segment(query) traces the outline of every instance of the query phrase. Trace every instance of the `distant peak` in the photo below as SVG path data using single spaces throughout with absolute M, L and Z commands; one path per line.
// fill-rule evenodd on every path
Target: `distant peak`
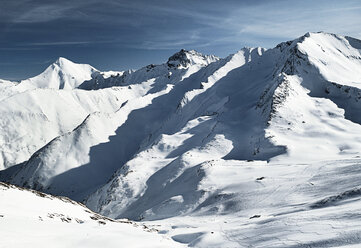
M 82 68 L 82 70 L 91 70 L 92 72 L 97 71 L 95 68 L 88 64 L 84 64 L 76 63 L 68 59 L 63 57 L 59 57 L 54 63 L 48 67 L 53 69 L 57 67 L 58 68 L 62 70 L 66 70 L 67 71 L 72 68 Z
M 194 50 L 190 50 L 182 49 L 181 50 L 172 55 L 169 59 L 174 58 L 172 57 L 177 58 L 180 56 L 204 56 L 204 55 Z
M 73 62 L 63 57 L 59 57 L 54 63 L 54 64 L 61 65 L 68 63 L 73 63 Z
M 188 57 L 187 55 L 191 52 L 184 49 L 182 49 L 178 52 L 177 52 L 170 57 L 169 56 L 168 62 L 180 62 L 181 64 L 190 62 Z M 192 51 L 193 53 L 197 53 L 193 50 Z M 202 56 L 201 54 L 198 55 Z
M 219 59 L 219 58 L 213 55 L 204 55 L 194 50 L 190 50 L 182 49 L 178 52 L 177 52 L 170 57 L 169 58 L 167 62 L 168 66 L 171 67 L 181 67 L 179 66 L 187 67 L 196 64 L 205 65 L 215 61 Z
M 304 35 L 299 38 L 300 39 L 308 38 L 315 35 L 333 36 L 338 36 L 335 34 L 322 31 L 317 31 L 319 32 L 308 32 L 304 34 Z
M 283 42 L 277 45 L 276 48 L 280 48 L 282 52 L 285 48 L 295 48 L 297 45 L 298 44 L 303 42 L 308 39 L 312 39 L 313 40 L 317 43 L 322 43 L 325 38 L 335 38 L 339 40 L 343 40 L 347 39 L 343 36 L 332 33 L 321 31 L 317 31 L 319 32 L 308 32 L 301 36 L 293 40 Z

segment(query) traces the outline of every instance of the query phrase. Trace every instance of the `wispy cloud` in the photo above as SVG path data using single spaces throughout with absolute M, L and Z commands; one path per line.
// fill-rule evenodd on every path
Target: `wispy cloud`
M 286 1 L 279 1 L 278 3 L 266 2 L 256 6 L 251 6 L 239 8 L 235 7 L 223 21 L 218 22 L 216 27 L 223 26 L 227 31 L 227 35 L 232 34 L 234 41 L 242 41 L 254 37 L 258 37 L 259 41 L 270 40 L 274 42 L 295 38 L 307 32 L 324 31 L 359 37 L 361 29 L 359 23 L 361 23 L 361 3 L 356 1 L 345 1 L 341 3 L 333 1 L 320 1 L 316 3 L 307 0 L 303 2 L 295 2 L 291 5 Z
M 68 6 L 50 5 L 46 5 L 44 6 L 38 6 L 34 8 L 31 9 L 13 20 L 14 23 L 36 23 L 53 21 L 66 16 L 67 12 L 73 8 Z
M 92 40 L 90 41 L 62 41 L 46 42 L 42 42 L 24 43 L 21 45 L 26 46 L 63 46 L 80 45 L 97 44 L 101 44 L 117 42 L 113 40 L 101 41 Z
M 0 50 L 3 51 L 25 51 L 38 50 L 42 49 L 39 47 L 0 47 Z

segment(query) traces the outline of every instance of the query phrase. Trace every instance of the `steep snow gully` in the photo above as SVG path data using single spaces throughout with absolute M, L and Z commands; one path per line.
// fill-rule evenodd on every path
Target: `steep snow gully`
M 361 244 L 361 222 L 357 216 L 361 208 L 359 179 L 361 168 L 361 40 L 321 32 L 307 34 L 297 39 L 279 44 L 273 49 L 245 48 L 225 58 L 182 50 L 170 57 L 166 63 L 158 65 L 151 64 L 140 69 L 118 72 L 101 72 L 88 65 L 82 65 L 60 58 L 40 75 L 20 82 L 0 81 L 0 170 L 0 180 L 5 182 L 82 202 L 94 211 L 114 219 L 125 218 L 142 222 L 175 241 L 179 246 L 212 247 L 312 247 L 357 246 Z

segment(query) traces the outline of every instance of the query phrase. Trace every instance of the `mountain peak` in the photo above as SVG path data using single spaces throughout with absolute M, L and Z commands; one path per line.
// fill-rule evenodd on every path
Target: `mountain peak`
M 45 71 L 40 74 L 36 76 L 22 81 L 23 84 L 29 84 L 34 86 L 37 88 L 43 88 L 66 89 L 72 89 L 77 87 L 83 82 L 92 78 L 92 74 L 97 71 L 95 68 L 87 64 L 81 64 L 75 63 L 63 57 L 59 57 L 56 61 L 49 66 Z
M 59 66 L 62 66 L 68 64 L 75 64 L 75 63 L 66 58 L 62 57 L 58 57 L 58 59 L 52 64 L 55 64 Z
M 279 43 L 276 47 L 282 51 L 287 48 L 290 49 L 296 48 L 298 46 L 296 45 L 304 42 L 304 41 L 309 39 L 313 40 L 317 43 L 324 43 L 325 41 L 326 40 L 330 38 L 335 38 L 339 40 L 344 39 L 344 37 L 332 33 L 328 33 L 323 31 L 318 31 L 320 32 L 308 32 L 301 36 L 293 40 L 291 40 L 284 42 Z
M 169 58 L 167 62 L 168 66 L 171 67 L 187 67 L 196 64 L 205 65 L 215 61 L 219 59 L 219 58 L 213 55 L 204 55 L 194 50 L 190 50 L 182 49 L 178 52 L 177 52 L 170 57 Z

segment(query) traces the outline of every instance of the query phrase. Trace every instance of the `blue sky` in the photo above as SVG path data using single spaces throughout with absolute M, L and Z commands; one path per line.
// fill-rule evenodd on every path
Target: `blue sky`
M 101 70 L 114 70 L 135 69 L 151 63 L 161 63 L 174 53 L 182 48 L 193 49 L 206 54 L 213 54 L 223 57 L 235 52 L 245 46 L 259 46 L 270 48 L 281 42 L 299 37 L 309 31 L 324 31 L 361 38 L 361 0 L 305 0 L 301 1 L 285 0 L 185 0 L 181 1 L 171 0 L 61 0 L 15 0 L 0 0 L 0 79 L 20 79 L 37 75 L 60 56 L 81 63 L 88 63 Z

